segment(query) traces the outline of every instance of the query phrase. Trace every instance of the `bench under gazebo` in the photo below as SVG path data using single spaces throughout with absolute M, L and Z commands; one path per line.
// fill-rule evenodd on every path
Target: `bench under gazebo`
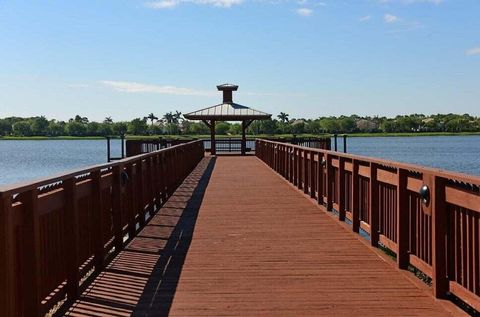
M 211 133 L 211 154 L 216 155 L 215 128 L 216 121 L 242 121 L 242 126 L 241 154 L 245 156 L 246 150 L 246 130 L 254 120 L 266 120 L 271 118 L 271 114 L 256 110 L 233 102 L 233 91 L 237 91 L 238 85 L 228 84 L 217 85 L 218 90 L 223 92 L 223 103 L 196 111 L 184 114 L 184 118 L 191 120 L 200 120 L 206 124 L 209 128 Z

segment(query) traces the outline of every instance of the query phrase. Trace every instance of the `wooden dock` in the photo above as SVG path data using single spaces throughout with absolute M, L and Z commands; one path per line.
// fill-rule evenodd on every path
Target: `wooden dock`
M 256 139 L 254 156 L 206 156 L 203 141 L 193 141 L 103 164 L 84 168 L 28 183 L 0 186 L 0 316 L 40 317 L 45 316 L 284 316 L 437 316 L 476 314 L 480 311 L 480 177 L 467 175 L 407 164 L 266 140 Z
M 67 308 L 67 315 L 72 316 L 319 316 L 445 316 L 461 314 L 453 305 L 433 298 L 431 291 L 405 272 L 395 268 L 394 263 L 362 241 L 362 238 L 334 219 L 329 212 L 288 183 L 255 156 L 221 156 L 204 158 L 153 218 L 95 279 L 74 304 Z

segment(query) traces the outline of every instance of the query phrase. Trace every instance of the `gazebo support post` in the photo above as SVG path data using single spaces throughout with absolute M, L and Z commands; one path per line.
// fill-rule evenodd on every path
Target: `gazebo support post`
M 246 123 L 244 119 L 242 122 L 242 133 L 241 150 L 241 155 L 245 155 L 246 153 Z
M 211 155 L 216 155 L 216 148 L 215 131 L 215 120 L 211 120 L 210 122 L 211 140 Z
M 247 129 L 254 120 L 243 120 L 242 123 L 242 132 L 241 151 L 241 155 L 245 155 L 246 153 L 246 131 Z

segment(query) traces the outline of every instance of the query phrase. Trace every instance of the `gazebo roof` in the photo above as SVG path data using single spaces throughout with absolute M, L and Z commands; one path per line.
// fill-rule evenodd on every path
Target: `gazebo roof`
M 272 115 L 239 104 L 233 103 L 224 103 L 213 106 L 189 113 L 185 114 L 184 117 L 188 119 L 195 120 L 202 120 L 209 119 L 229 121 L 244 120 L 269 119 Z
M 217 86 L 218 91 L 223 91 L 223 103 L 209 107 L 185 114 L 184 115 L 185 119 L 198 120 L 234 121 L 251 120 L 263 120 L 271 118 L 271 114 L 270 114 L 235 103 L 232 100 L 232 91 L 237 91 L 238 86 L 230 84 L 225 84 Z

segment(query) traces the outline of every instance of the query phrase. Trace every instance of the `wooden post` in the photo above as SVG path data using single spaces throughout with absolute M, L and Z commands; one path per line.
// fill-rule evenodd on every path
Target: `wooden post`
M 317 200 L 318 204 L 323 205 L 324 201 L 323 193 L 324 171 L 324 167 L 322 162 L 324 158 L 324 154 L 319 153 L 318 157 L 317 170 L 317 193 L 318 191 Z
M 447 278 L 446 257 L 447 214 L 445 195 L 446 180 L 442 177 L 429 175 L 423 179 L 429 178 L 432 185 L 430 189 L 431 193 L 431 199 L 430 199 L 432 214 L 432 263 L 433 275 L 432 279 L 433 283 L 433 290 L 435 298 L 446 298 L 449 287 L 449 282 Z
M 210 122 L 211 141 L 211 155 L 216 155 L 216 149 L 215 132 L 215 120 L 212 119 Z
M 95 270 L 98 274 L 104 267 L 104 262 L 105 256 L 103 236 L 103 210 L 101 178 L 101 170 L 97 170 L 91 173 L 92 183 L 92 190 L 94 231 L 94 236 L 95 250 L 94 256 Z
M 245 155 L 246 153 L 246 122 L 244 121 L 242 121 L 242 133 L 241 150 L 241 155 Z
M 0 194 L 0 295 L 0 316 L 15 316 L 16 299 L 15 266 L 15 229 L 13 221 L 12 204 L 12 196 L 9 194 L 4 195 Z
M 39 257 L 40 253 L 39 216 L 38 209 L 38 190 L 36 188 L 22 194 L 23 212 L 24 225 L 23 236 L 22 258 L 23 262 L 21 275 L 23 294 L 24 296 L 22 306 L 24 310 L 23 316 L 40 317 L 40 261 Z
M 143 163 L 143 158 L 140 158 L 137 162 L 137 166 L 138 184 L 137 188 L 136 195 L 137 208 L 136 213 L 138 213 L 138 220 L 140 227 L 143 227 L 145 223 L 145 215 L 144 184 Z
M 315 198 L 316 192 L 316 182 L 315 163 L 315 153 L 314 151 L 310 151 L 310 196 L 311 198 Z
M 359 162 L 356 160 L 352 160 L 352 208 L 351 213 L 352 211 L 352 230 L 358 233 L 360 228 L 360 218 L 359 201 L 360 197 L 359 192 L 360 192 L 359 183 Z
M 308 160 L 308 155 L 310 151 L 303 150 L 303 157 L 304 155 L 303 164 L 303 190 L 305 194 L 308 194 L 309 190 L 309 186 L 308 181 L 309 181 L 308 168 L 309 167 Z
M 129 182 L 127 185 L 127 189 L 128 193 L 127 194 L 128 202 L 126 208 L 128 208 L 128 213 L 127 211 L 128 219 L 128 225 L 129 239 L 132 239 L 136 234 L 136 215 L 135 182 L 136 178 L 134 166 L 133 168 L 133 162 L 127 166 L 127 173 L 129 177 Z
M 345 159 L 342 157 L 338 157 L 339 166 L 338 169 L 338 174 L 337 191 L 339 219 L 341 221 L 345 221 L 346 214 L 345 205 L 346 205 L 345 200 Z
M 113 167 L 112 184 L 112 217 L 114 236 L 114 243 L 116 251 L 119 252 L 123 247 L 123 237 L 122 222 L 123 208 L 122 185 L 121 174 L 123 171 L 123 165 L 117 165 Z M 144 220 L 144 214 L 142 215 Z
M 331 155 L 327 154 L 326 155 L 326 173 L 325 171 L 326 177 L 326 184 L 327 198 L 326 207 L 327 211 L 332 211 L 333 207 L 333 195 L 332 180 L 333 176 L 332 169 L 332 159 Z
M 79 296 L 79 283 L 80 279 L 79 272 L 79 260 L 78 255 L 79 235 L 78 230 L 79 226 L 79 222 L 77 202 L 77 195 L 76 180 L 74 176 L 64 181 L 65 201 L 65 246 L 66 262 L 67 284 L 66 288 L 67 292 L 67 296 L 69 300 L 73 300 Z
M 378 197 L 379 199 L 378 190 L 377 169 L 377 165 L 374 163 L 370 163 L 370 171 L 369 194 L 369 201 L 370 213 L 369 218 L 370 232 L 371 246 L 378 246 L 379 236 L 379 213 L 378 202 L 379 204 Z
M 409 219 L 407 183 L 408 179 L 408 173 L 405 169 L 398 168 L 397 173 L 398 182 L 397 189 L 397 203 L 396 207 L 397 211 L 397 249 L 398 247 L 397 256 L 397 264 L 400 269 L 407 269 L 409 264 L 408 243 L 409 245 Z

